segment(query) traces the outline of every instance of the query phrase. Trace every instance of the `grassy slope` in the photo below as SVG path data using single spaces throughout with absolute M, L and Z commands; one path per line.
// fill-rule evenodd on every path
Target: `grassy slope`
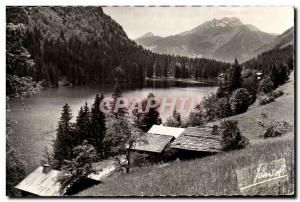
M 285 120 L 294 126 L 294 80 L 292 77 L 289 82 L 281 87 L 285 94 L 273 103 L 267 105 L 254 108 L 243 114 L 229 118 L 239 121 L 241 130 L 251 141 L 251 146 L 243 150 L 228 152 L 193 160 L 175 162 L 169 166 L 163 167 L 154 166 L 137 170 L 128 175 L 115 175 L 109 178 L 102 184 L 97 185 L 85 190 L 78 194 L 80 196 L 102 196 L 155 195 L 232 195 L 241 194 L 238 188 L 235 170 L 251 165 L 282 158 L 286 159 L 289 177 L 289 181 L 278 185 L 272 185 L 252 190 L 249 194 L 275 195 L 278 194 L 292 194 L 294 189 L 294 133 L 292 132 L 278 138 L 262 139 L 258 137 L 263 131 L 257 124 L 257 120 L 262 112 L 266 112 L 272 119 L 279 120 Z

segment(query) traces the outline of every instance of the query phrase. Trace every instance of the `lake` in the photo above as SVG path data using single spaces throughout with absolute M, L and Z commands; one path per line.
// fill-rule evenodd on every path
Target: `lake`
M 87 102 L 90 106 L 92 103 L 96 94 L 101 92 L 106 96 L 110 96 L 114 86 L 104 85 L 106 86 L 92 87 L 63 87 L 47 89 L 29 98 L 17 101 L 9 100 L 10 111 L 7 111 L 7 119 L 15 121 L 10 124 L 14 132 L 12 137 L 10 139 L 14 148 L 18 151 L 20 158 L 24 161 L 27 173 L 31 172 L 35 167 L 39 165 L 42 158 L 45 147 L 51 148 L 51 144 L 54 137 L 58 119 L 60 118 L 61 110 L 62 106 L 67 103 L 71 106 L 74 122 L 81 105 L 82 106 Z M 133 85 L 123 87 L 123 96 L 130 99 L 135 97 L 146 98 L 151 91 L 158 99 L 164 97 L 178 99 L 183 97 L 195 99 L 199 101 L 210 93 L 216 91 L 217 87 L 211 83 L 195 81 L 181 80 L 172 80 L 164 81 L 157 80 L 153 81 L 148 81 L 141 87 L 137 87 Z M 163 121 L 172 114 L 169 110 L 160 114 Z M 188 113 L 182 113 L 183 117 Z

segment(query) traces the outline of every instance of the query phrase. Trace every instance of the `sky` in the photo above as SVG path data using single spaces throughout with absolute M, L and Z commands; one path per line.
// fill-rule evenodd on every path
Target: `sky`
M 110 16 L 120 24 L 131 39 L 135 39 L 148 32 L 150 32 L 163 37 L 176 34 L 193 29 L 204 22 L 215 18 L 220 19 L 224 17 L 237 17 L 245 24 L 251 24 L 263 31 L 269 33 L 281 34 L 283 32 L 294 25 L 294 8 L 290 6 L 265 6 L 257 7 L 251 6 L 253 7 L 103 7 L 104 12 Z

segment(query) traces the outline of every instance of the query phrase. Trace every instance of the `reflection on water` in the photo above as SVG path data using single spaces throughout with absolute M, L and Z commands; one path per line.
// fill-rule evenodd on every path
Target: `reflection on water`
M 29 172 L 33 170 L 39 163 L 42 157 L 43 152 L 46 146 L 51 148 L 51 142 L 55 136 L 55 132 L 58 120 L 60 116 L 62 106 L 66 103 L 70 104 L 73 114 L 73 121 L 75 121 L 75 117 L 80 107 L 86 102 L 90 105 L 92 104 L 96 93 L 102 92 L 106 96 L 110 96 L 113 89 L 113 85 L 101 85 L 103 86 L 91 87 L 62 87 L 55 89 L 47 89 L 38 94 L 20 101 L 10 101 L 11 112 L 7 112 L 7 119 L 14 120 L 18 123 L 13 124 L 14 135 L 11 139 L 15 147 L 21 155 L 21 159 L 26 163 L 26 171 Z M 207 83 L 184 81 L 147 81 L 142 85 L 123 85 L 123 96 L 130 99 L 135 97 L 144 98 L 151 92 L 158 98 L 165 97 L 178 99 L 176 98 L 184 97 L 193 98 L 199 101 L 211 92 L 215 92 L 217 87 L 213 86 L 207 86 Z M 161 114 L 161 118 L 164 120 L 171 112 L 167 111 Z M 183 116 L 188 114 L 182 114 Z

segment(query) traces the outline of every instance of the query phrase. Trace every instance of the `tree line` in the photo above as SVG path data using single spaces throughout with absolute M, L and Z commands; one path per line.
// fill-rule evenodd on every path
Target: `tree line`
M 269 74 L 274 66 L 279 66 L 283 64 L 286 65 L 292 70 L 294 66 L 294 49 L 293 45 L 289 45 L 283 48 L 278 48 L 267 51 L 260 54 L 258 56 L 251 59 L 247 61 L 242 64 L 246 69 L 254 69 L 259 71 L 265 74 Z

